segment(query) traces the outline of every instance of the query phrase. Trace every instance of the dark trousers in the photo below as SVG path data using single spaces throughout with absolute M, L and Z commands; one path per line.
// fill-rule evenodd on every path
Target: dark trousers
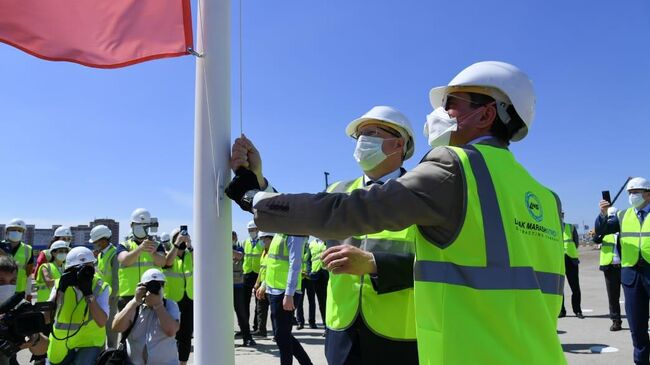
M 294 305 L 296 309 L 296 318 L 297 324 L 303 325 L 305 324 L 304 311 L 304 296 L 305 298 L 304 292 L 302 293 L 295 292 L 294 295 Z M 307 279 L 302 279 L 302 287 L 304 291 L 304 286 L 306 281 L 310 281 Z
M 234 287 L 233 298 L 234 304 L 234 308 L 241 333 L 244 340 L 252 338 L 250 332 L 250 328 L 248 320 L 245 314 L 248 312 L 247 307 L 245 301 L 245 295 L 244 291 L 247 290 L 243 287 Z
M 385 364 L 414 365 L 418 364 L 417 341 L 397 341 L 391 340 L 378 336 L 367 327 L 364 322 L 359 316 L 351 327 L 345 330 L 338 331 L 326 329 L 325 353 L 327 361 L 329 365 L 352 365 Z
M 258 273 L 252 272 L 244 275 L 244 293 L 245 315 L 246 320 L 249 324 L 250 316 L 250 303 L 252 295 L 252 291 L 256 282 L 258 277 Z M 256 331 L 258 328 L 257 318 L 254 314 L 253 319 L 253 331 Z M 257 300 L 254 296 L 253 298 L 255 301 L 255 309 L 253 313 L 257 313 Z
M 266 298 L 261 300 L 258 300 L 256 314 L 258 326 L 258 330 L 260 334 L 265 335 L 267 334 L 267 323 L 269 308 L 269 303 Z
M 284 295 L 277 295 L 267 294 L 272 315 L 272 320 L 274 321 L 275 335 L 276 342 L 280 351 L 281 365 L 291 365 L 294 356 L 301 365 L 311 365 L 312 363 L 309 357 L 301 345 L 292 334 L 292 324 L 294 317 L 292 311 L 285 311 L 283 307 L 283 301 Z
M 638 365 L 646 365 L 650 364 L 650 341 L 648 333 L 649 302 L 650 294 L 650 267 L 646 265 L 645 267 L 624 267 L 621 271 L 621 281 L 623 288 L 625 299 L 625 306 L 627 318 L 631 333 L 634 350 L 634 362 Z
M 326 317 L 326 308 L 327 288 L 329 276 L 328 272 L 325 270 L 320 270 L 317 279 L 308 280 L 309 284 L 305 289 L 309 304 L 309 325 L 316 325 L 316 298 L 318 302 L 318 305 L 322 320 L 322 323 L 325 323 Z
M 193 325 L 193 300 L 184 295 L 184 296 L 178 303 L 181 318 L 179 330 L 176 335 L 177 346 L 179 355 L 179 361 L 184 362 L 188 361 L 192 347 Z
M 573 311 L 575 314 L 582 313 L 581 306 L 581 293 L 579 283 L 579 266 L 577 262 L 573 262 L 572 259 L 565 255 L 565 266 L 566 276 L 567 280 L 572 292 L 571 300 L 572 306 Z M 564 296 L 563 296 L 561 313 L 566 313 L 564 302 Z
M 621 267 L 619 266 L 609 265 L 603 268 L 604 273 L 609 305 L 610 319 L 615 320 L 621 320 L 620 306 L 621 276 Z

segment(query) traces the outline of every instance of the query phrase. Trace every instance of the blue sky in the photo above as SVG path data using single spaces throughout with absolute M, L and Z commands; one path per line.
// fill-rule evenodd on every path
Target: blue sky
M 512 145 L 513 152 L 535 177 L 561 195 L 568 222 L 593 224 L 601 190 L 610 189 L 614 195 L 627 176 L 650 176 L 650 169 L 645 158 L 650 130 L 647 120 L 647 87 L 650 83 L 650 4 L 645 0 L 631 0 L 615 4 L 605 1 L 455 1 L 451 2 L 387 0 L 269 1 L 244 1 L 244 131 L 262 150 L 266 175 L 279 190 L 287 192 L 318 191 L 323 188 L 323 171 L 329 171 L 331 180 L 356 178 L 361 172 L 352 157 L 354 142 L 344 134 L 345 125 L 374 105 L 395 105 L 409 117 L 417 133 L 415 157 L 405 164 L 412 168 L 428 149 L 421 131 L 425 116 L 431 110 L 427 97 L 429 88 L 445 84 L 461 69 L 480 60 L 500 60 L 513 63 L 529 74 L 537 91 L 537 116 L 528 138 Z M 146 207 L 159 217 L 164 230 L 192 220 L 194 57 L 159 60 L 117 70 L 99 70 L 68 63 L 45 62 L 0 43 L 0 122 L 3 130 L 0 151 L 2 205 L 0 222 L 18 216 L 38 225 L 86 223 L 96 217 L 113 217 L 124 222 L 135 207 Z M 233 85 L 238 85 L 237 36 L 238 19 L 236 2 L 233 8 Z M 233 86 L 233 136 L 239 133 L 239 90 Z M 233 227 L 242 234 L 250 216 L 233 208 Z M 617 206 L 626 208 L 628 197 L 624 194 Z

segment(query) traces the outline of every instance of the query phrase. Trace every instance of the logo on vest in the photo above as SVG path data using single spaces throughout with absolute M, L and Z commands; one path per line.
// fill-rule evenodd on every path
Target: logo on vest
M 531 192 L 527 192 L 525 198 L 525 203 L 528 211 L 532 218 L 537 222 L 541 222 L 543 219 L 543 211 L 541 203 L 539 199 L 536 195 Z

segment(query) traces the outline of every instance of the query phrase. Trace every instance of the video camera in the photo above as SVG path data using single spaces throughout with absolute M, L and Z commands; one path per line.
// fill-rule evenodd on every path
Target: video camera
M 38 333 L 45 332 L 47 328 L 44 312 L 53 312 L 56 308 L 55 303 L 51 302 L 41 302 L 33 304 L 24 300 L 24 293 L 17 293 L 0 305 L 0 337 L 0 353 L 10 357 L 19 351 L 21 345 L 28 341 L 29 337 Z

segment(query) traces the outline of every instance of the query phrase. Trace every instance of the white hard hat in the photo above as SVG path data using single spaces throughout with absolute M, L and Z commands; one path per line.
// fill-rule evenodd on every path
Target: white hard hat
M 56 229 L 54 233 L 54 237 L 73 237 L 73 235 L 70 227 L 65 226 L 61 226 Z
M 21 219 L 14 219 L 10 221 L 10 222 L 5 228 L 5 230 L 7 230 L 11 228 L 19 228 L 23 230 L 24 231 L 26 231 L 26 226 L 25 222 Z
M 252 219 L 247 225 L 247 229 L 257 229 L 257 227 L 254 221 Z
M 489 95 L 497 101 L 497 110 L 502 121 L 507 124 L 511 118 L 504 112 L 508 105 L 512 105 L 525 126 L 515 133 L 511 139 L 513 141 L 519 141 L 525 137 L 533 122 L 535 111 L 535 92 L 531 81 L 526 74 L 512 64 L 496 61 L 485 61 L 473 64 L 462 71 L 451 80 L 448 85 L 434 88 L 430 92 L 430 101 L 433 108 L 444 107 L 446 96 L 450 93 L 463 91 Z
M 51 246 L 50 245 L 50 250 L 53 251 L 59 249 L 64 248 L 69 250 L 68 242 L 61 240 L 56 240 L 58 241 L 53 242 Z
M 90 235 L 89 243 L 93 243 L 103 238 L 105 238 L 110 239 L 112 235 L 112 232 L 107 226 L 103 225 L 97 225 L 91 230 Z
M 610 216 L 615 216 L 617 214 L 618 210 L 617 208 L 612 206 L 607 209 L 607 215 Z
M 160 237 L 161 241 L 162 242 L 166 242 L 171 240 L 170 236 L 171 235 L 165 232 L 163 233 L 162 233 Z
M 360 125 L 365 122 L 374 120 L 382 122 L 397 130 L 406 141 L 404 153 L 404 158 L 405 160 L 411 157 L 414 152 L 414 133 L 408 118 L 395 108 L 388 106 L 375 106 L 362 116 L 350 122 L 346 128 L 346 134 L 351 137 L 356 138 L 357 136 L 357 130 Z
M 626 190 L 642 189 L 646 190 L 650 190 L 650 181 L 642 177 L 636 177 L 634 178 L 633 178 L 628 182 Z
M 131 215 L 131 222 L 134 223 L 143 224 L 147 224 L 151 223 L 151 216 L 150 212 L 146 209 L 142 208 L 137 208 L 139 209 L 134 210 L 132 214 Z
M 71 249 L 68 254 L 66 258 L 65 268 L 67 268 L 85 264 L 90 263 L 95 263 L 96 259 L 91 250 L 83 246 L 78 246 Z
M 259 239 L 260 238 L 265 237 L 273 237 L 274 235 L 274 233 L 264 232 L 260 231 L 258 234 Z
M 166 280 L 165 276 L 160 270 L 153 268 L 144 272 L 141 279 L 141 283 L 145 284 L 151 281 L 160 281 L 165 282 Z

